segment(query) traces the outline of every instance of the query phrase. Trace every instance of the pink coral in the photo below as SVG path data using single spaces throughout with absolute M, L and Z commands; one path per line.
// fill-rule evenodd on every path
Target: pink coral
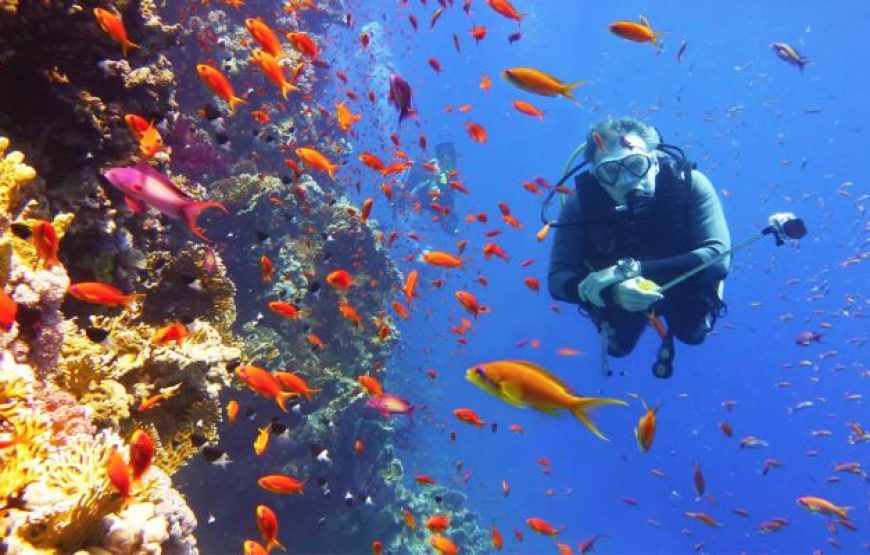
M 79 434 L 94 435 L 97 430 L 88 417 L 85 407 L 79 405 L 73 396 L 48 382 L 35 382 L 34 387 L 34 395 L 32 399 L 32 406 L 39 412 L 48 416 L 51 423 L 52 434 L 51 441 L 53 445 L 64 445 L 68 439 Z

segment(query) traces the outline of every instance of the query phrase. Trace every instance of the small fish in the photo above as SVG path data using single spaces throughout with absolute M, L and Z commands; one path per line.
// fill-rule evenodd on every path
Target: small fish
M 113 447 L 109 453 L 105 463 L 108 477 L 113 488 L 117 491 L 125 498 L 131 497 L 131 487 L 132 485 L 129 468 L 120 453 Z
M 382 394 L 382 395 L 370 397 L 366 404 L 369 407 L 373 408 L 381 414 L 381 416 L 388 417 L 398 415 L 406 415 L 411 418 L 415 406 L 404 399 L 395 395 L 389 394 Z
M 155 446 L 150 436 L 144 430 L 138 429 L 133 434 L 130 439 L 129 458 L 129 466 L 134 483 L 140 481 L 142 476 L 146 473 L 151 466 L 155 452 Z
M 338 290 L 342 291 L 346 290 L 353 285 L 353 278 L 346 270 L 336 270 L 327 275 L 326 282 L 332 287 Z
M 770 45 L 771 48 L 780 59 L 788 63 L 797 67 L 802 71 L 806 65 L 810 63 L 808 59 L 800 54 L 794 47 L 786 43 L 780 42 L 775 42 Z
M 170 342 L 175 341 L 178 346 L 183 345 L 186 338 L 189 335 L 187 327 L 181 322 L 175 322 L 156 330 L 152 340 L 152 344 L 157 345 L 163 345 Z
M 198 64 L 196 67 L 197 72 L 203 82 L 220 98 L 229 104 L 230 114 L 234 114 L 236 106 L 241 103 L 246 103 L 246 100 L 235 95 L 233 87 L 227 78 L 218 70 L 206 64 Z
M 129 40 L 123 21 L 121 16 L 105 9 L 96 7 L 93 11 L 95 17 L 101 29 L 107 34 L 116 42 L 120 44 L 122 48 L 122 55 L 126 57 L 130 48 L 142 48 Z
M 295 150 L 296 155 L 308 166 L 314 169 L 326 172 L 331 179 L 335 180 L 335 171 L 339 168 L 339 164 L 334 164 L 325 156 L 317 150 L 313 148 L 301 147 Z
M 649 42 L 660 49 L 659 37 L 665 32 L 656 32 L 648 25 L 648 21 L 646 23 L 639 23 L 628 21 L 619 21 L 612 23 L 609 27 L 610 31 L 621 38 L 638 43 Z
M 476 412 L 472 409 L 466 408 L 458 408 L 453 411 L 454 416 L 460 421 L 474 426 L 479 428 L 483 427 L 486 423 L 480 419 Z
M 487 4 L 497 13 L 509 19 L 514 20 L 520 23 L 523 18 L 527 16 L 527 14 L 519 13 L 513 5 L 507 0 L 486 0 Z
M 31 239 L 36 250 L 37 256 L 43 261 L 46 268 L 60 264 L 58 257 L 59 241 L 54 226 L 49 222 L 41 220 L 37 220 L 31 227 Z
M 0 288 L 0 328 L 7 332 L 11 330 L 16 320 L 18 312 L 18 307 L 14 300 L 7 294 L 3 288 Z
M 640 418 L 637 425 L 634 430 L 636 441 L 641 452 L 645 453 L 651 448 L 656 431 L 657 412 L 661 407 L 661 403 L 650 409 L 643 400 L 641 400 L 645 413 Z
M 138 407 L 138 412 L 145 412 L 157 406 L 163 402 L 173 397 L 179 393 L 181 387 L 181 383 L 165 388 L 161 391 L 143 400 Z
M 528 527 L 539 534 L 546 535 L 553 537 L 557 536 L 565 530 L 565 527 L 558 529 L 553 528 L 553 526 L 543 519 L 535 517 L 526 518 L 526 523 Z
M 512 84 L 521 89 L 526 91 L 545 96 L 562 96 L 571 100 L 575 100 L 573 90 L 587 83 L 580 81 L 577 82 L 565 83 L 551 74 L 532 68 L 517 67 L 507 69 L 503 71 L 502 76 Z
M 409 84 L 402 77 L 397 74 L 392 74 L 390 78 L 390 82 L 389 99 L 400 113 L 399 120 L 400 125 L 404 119 L 409 117 L 416 118 L 416 112 L 412 106 L 412 90 Z
M 274 31 L 260 18 L 245 18 L 245 26 L 249 33 L 254 38 L 264 51 L 276 59 L 282 57 L 282 46 L 280 41 Z
M 108 284 L 97 282 L 81 282 L 69 286 L 68 293 L 75 298 L 84 302 L 110 307 L 121 307 L 128 308 L 132 302 L 145 296 L 145 294 L 134 294 L 126 295 L 116 288 Z
M 486 143 L 488 136 L 487 132 L 484 127 L 479 124 L 472 122 L 466 123 L 466 128 L 469 135 L 474 141 L 482 144 Z
M 257 483 L 263 489 L 272 493 L 289 495 L 294 494 L 303 494 L 305 484 L 308 480 L 299 480 L 291 476 L 279 474 L 262 476 Z
M 682 40 L 680 44 L 676 54 L 676 58 L 678 63 L 681 62 L 683 56 L 687 48 L 688 44 L 686 40 Z

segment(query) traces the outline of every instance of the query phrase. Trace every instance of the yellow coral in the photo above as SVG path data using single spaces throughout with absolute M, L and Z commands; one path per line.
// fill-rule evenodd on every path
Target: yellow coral
M 8 216 L 18 201 L 18 192 L 21 186 L 27 184 L 37 176 L 35 170 L 24 163 L 24 155 L 20 151 L 15 151 L 5 154 L 10 145 L 7 137 L 0 137 L 0 156 L 4 156 L 0 161 L 0 212 Z
M 110 449 L 119 447 L 121 443 L 117 436 L 108 432 L 103 432 L 94 437 L 83 435 L 77 436 L 68 444 L 54 448 L 41 466 L 40 481 L 29 486 L 25 495 L 31 512 L 16 532 L 19 536 L 35 546 L 44 548 L 53 547 L 65 551 L 72 551 L 83 546 L 93 534 L 99 530 L 102 517 L 119 510 L 125 502 L 110 484 L 106 469 L 106 462 Z

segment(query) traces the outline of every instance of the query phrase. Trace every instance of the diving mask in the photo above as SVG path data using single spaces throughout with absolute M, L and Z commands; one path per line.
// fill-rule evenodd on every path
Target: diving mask
M 611 159 L 602 161 L 595 166 L 593 173 L 597 180 L 603 185 L 613 187 L 618 186 L 622 188 L 630 185 L 634 185 L 648 174 L 654 163 L 652 157 L 646 154 L 634 153 L 618 159 Z

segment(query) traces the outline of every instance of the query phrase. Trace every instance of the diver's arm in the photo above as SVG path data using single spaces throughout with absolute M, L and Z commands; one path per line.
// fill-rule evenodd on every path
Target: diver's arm
M 701 172 L 693 171 L 689 203 L 688 233 L 694 249 L 687 253 L 670 257 L 640 261 L 641 275 L 661 285 L 730 249 L 730 235 L 721 204 L 709 179 Z M 728 272 L 730 264 L 730 257 L 726 257 L 704 270 L 704 279 L 711 282 L 724 279 Z
M 554 228 L 554 240 L 551 252 L 548 273 L 548 287 L 550 295 L 556 300 L 580 304 L 578 293 L 578 284 L 589 272 L 585 268 L 582 262 L 583 257 L 582 248 L 583 242 L 581 221 L 582 217 L 579 200 L 576 194 L 571 194 L 561 209 L 558 224 L 574 224 Z

